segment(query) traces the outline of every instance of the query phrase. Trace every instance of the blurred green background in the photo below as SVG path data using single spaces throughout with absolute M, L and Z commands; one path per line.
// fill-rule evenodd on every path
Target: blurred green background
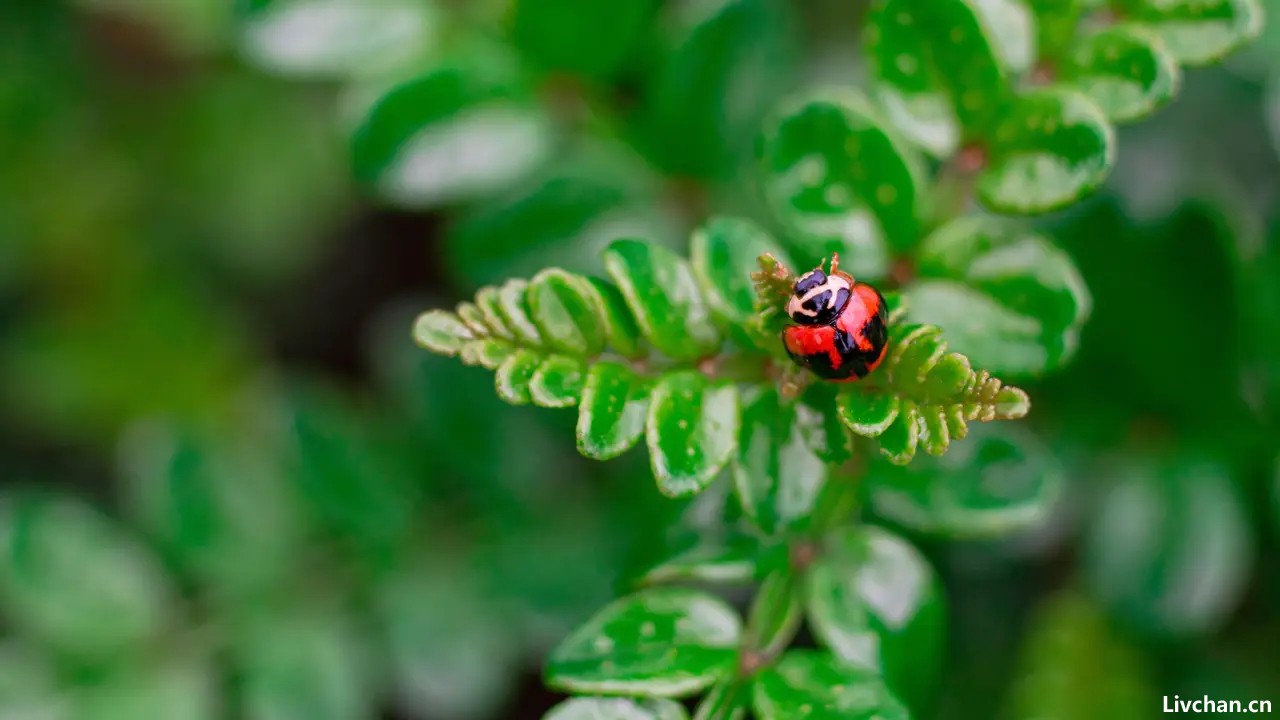
M 256 0 L 3 0 L 0 16 L 0 718 L 535 719 L 557 700 L 537 680 L 546 649 L 704 520 L 707 503 L 661 499 L 640 451 L 603 465 L 573 452 L 573 412 L 506 407 L 493 394 L 490 373 L 420 352 L 408 335 L 418 309 L 455 304 L 484 284 L 553 265 L 591 271 L 605 242 L 629 234 L 677 247 L 710 212 L 760 216 L 747 168 L 761 115 L 785 93 L 807 83 L 856 84 L 864 74 L 857 41 L 863 2 L 743 0 L 717 24 L 697 22 L 713 3 L 489 0 Z M 911 469 L 923 476 L 1055 473 L 1067 481 L 1042 530 L 998 542 L 920 542 L 945 579 L 952 621 L 936 718 L 1140 718 L 1158 715 L 1160 696 L 1280 700 L 1280 242 L 1280 27 L 1220 66 L 1189 72 L 1182 95 L 1154 118 L 1121 131 L 1118 168 L 1103 192 L 1070 210 L 1035 221 L 1075 258 L 1095 301 L 1074 361 L 1051 377 L 1018 379 L 1036 403 L 1025 432 L 1031 461 L 976 433 L 973 451 Z M 427 123 L 436 128 L 404 149 L 401 139 Z

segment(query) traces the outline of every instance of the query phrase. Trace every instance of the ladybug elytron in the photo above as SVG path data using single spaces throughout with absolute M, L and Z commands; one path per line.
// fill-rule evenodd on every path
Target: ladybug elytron
M 887 324 L 888 315 L 883 296 L 869 284 L 855 282 L 851 276 L 838 270 L 838 256 L 832 256 L 830 275 L 823 272 L 821 265 L 800 277 L 795 283 L 793 294 L 786 307 L 786 312 L 795 324 L 786 328 L 781 337 L 791 358 L 823 379 L 841 382 L 858 380 L 871 372 L 882 362 L 887 350 L 888 340 Z

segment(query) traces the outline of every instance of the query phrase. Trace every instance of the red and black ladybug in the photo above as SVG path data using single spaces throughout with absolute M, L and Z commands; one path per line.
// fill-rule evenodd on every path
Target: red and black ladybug
M 791 358 L 823 379 L 841 382 L 853 381 L 866 376 L 882 362 L 888 346 L 888 314 L 883 296 L 872 285 L 856 282 L 849 274 L 838 271 L 838 256 L 833 255 L 830 274 L 823 272 L 821 265 L 800 277 L 794 285 L 793 297 L 788 301 L 786 312 L 795 324 L 786 328 L 781 336 Z

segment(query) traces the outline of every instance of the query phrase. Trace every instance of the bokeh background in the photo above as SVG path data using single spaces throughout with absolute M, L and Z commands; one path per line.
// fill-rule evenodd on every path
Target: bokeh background
M 0 718 L 535 719 L 557 700 L 537 679 L 547 649 L 698 523 L 699 505 L 661 499 L 640 450 L 603 465 L 575 455 L 572 412 L 506 407 L 493 395 L 491 374 L 416 350 L 408 333 L 417 310 L 456 303 L 486 283 L 553 265 L 593 270 L 602 244 L 626 234 L 682 248 L 689 231 L 712 212 L 759 216 L 749 172 L 752 138 L 762 114 L 785 93 L 807 83 L 858 84 L 861 2 L 747 0 L 731 28 L 691 50 L 670 36 L 697 3 L 656 2 L 633 17 L 602 4 L 485 0 L 322 0 L 228 3 L 223 0 L 3 0 L 0 24 L 0 557 Z M 936 718 L 1154 718 L 1162 696 L 1280 700 L 1280 217 L 1280 28 L 1275 26 L 1220 67 L 1191 70 L 1175 103 L 1119 135 L 1119 166 L 1103 192 L 1071 210 L 1034 221 L 1075 258 L 1095 300 L 1074 361 L 1052 377 L 1019 379 L 1036 403 L 1031 419 L 1012 430 L 1031 451 L 1006 458 L 997 442 L 914 470 L 923 476 L 1053 473 L 1063 481 L 1044 528 L 994 543 L 918 539 L 944 578 L 952 617 Z M 410 158 L 393 156 L 386 138 L 425 115 L 450 121 Z M 398 71 L 443 67 L 390 105 L 371 129 L 368 110 Z M 555 39 L 537 25 L 564 20 L 601 28 Z

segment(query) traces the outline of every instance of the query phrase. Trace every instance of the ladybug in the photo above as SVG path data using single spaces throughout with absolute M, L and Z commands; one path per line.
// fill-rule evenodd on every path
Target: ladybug
M 791 358 L 823 379 L 839 382 L 850 382 L 865 377 L 883 361 L 888 347 L 888 314 L 883 296 L 871 285 L 857 282 L 848 274 L 838 270 L 838 256 L 833 255 L 830 274 L 824 272 L 821 265 L 805 274 L 795 282 L 793 293 L 786 306 L 786 312 L 794 323 L 782 332 L 782 341 Z

